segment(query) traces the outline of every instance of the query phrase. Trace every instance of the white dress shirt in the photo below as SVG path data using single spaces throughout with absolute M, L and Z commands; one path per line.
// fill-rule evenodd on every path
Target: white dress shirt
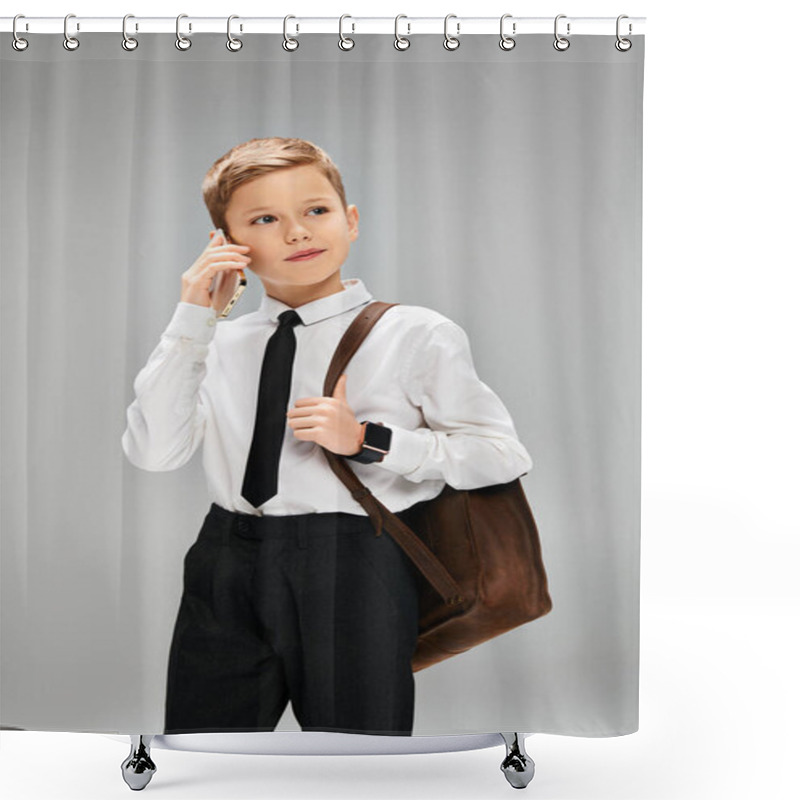
M 258 310 L 230 320 L 217 320 L 215 309 L 180 301 L 156 348 L 133 382 L 135 398 L 127 410 L 127 428 L 122 437 L 122 447 L 131 464 L 148 471 L 174 470 L 187 463 L 203 440 L 203 462 L 210 499 L 227 510 L 260 515 L 283 515 L 338 511 L 367 514 L 333 472 L 317 442 L 298 440 L 288 422 L 280 454 L 278 493 L 256 509 L 240 495 L 254 427 L 261 366 L 268 338 L 277 329 L 278 315 L 290 307 L 265 293 Z M 508 482 L 528 472 L 533 462 L 517 436 L 510 415 L 500 399 L 476 374 L 466 333 L 454 322 L 434 310 L 415 305 L 397 305 L 383 315 L 345 368 L 347 401 L 358 421 L 382 422 L 393 430 L 390 451 L 381 462 L 366 464 L 348 460 L 355 474 L 390 511 L 397 512 L 438 495 L 446 483 L 459 490 Z M 336 346 L 350 323 L 373 297 L 359 278 L 342 280 L 345 289 L 295 308 L 303 323 L 295 326 L 296 348 L 288 410 L 297 399 L 322 396 L 324 379 Z

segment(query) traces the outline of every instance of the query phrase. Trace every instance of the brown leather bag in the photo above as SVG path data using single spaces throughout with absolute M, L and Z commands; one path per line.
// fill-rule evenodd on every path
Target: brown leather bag
M 323 448 L 331 467 L 370 516 L 378 536 L 384 528 L 411 559 L 428 582 L 419 581 L 419 639 L 412 663 L 414 672 L 466 651 L 489 639 L 548 613 L 552 607 L 537 528 L 519 478 L 504 484 L 469 490 L 456 490 L 447 484 L 437 497 L 411 506 L 408 526 L 378 500 L 353 472 L 348 459 Z M 382 314 L 396 304 L 374 301 L 365 307 L 346 330 L 332 358 L 324 385 L 324 396 L 330 396 L 345 367 Z

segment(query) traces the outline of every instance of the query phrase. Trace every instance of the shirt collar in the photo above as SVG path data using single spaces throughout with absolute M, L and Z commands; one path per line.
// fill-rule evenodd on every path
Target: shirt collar
M 365 303 L 373 299 L 362 280 L 356 278 L 342 280 L 345 289 L 299 306 L 294 309 L 300 317 L 302 325 L 309 325 L 319 321 L 342 313 Z M 265 316 L 277 325 L 279 314 L 292 307 L 265 293 L 259 308 L 259 313 Z

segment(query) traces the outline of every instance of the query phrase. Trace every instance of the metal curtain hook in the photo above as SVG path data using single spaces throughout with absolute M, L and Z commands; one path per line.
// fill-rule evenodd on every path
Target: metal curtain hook
M 299 46 L 299 39 L 288 36 L 287 29 L 287 21 L 290 19 L 297 19 L 292 15 L 288 15 L 284 17 L 283 30 L 284 40 L 282 44 L 283 48 L 288 51 L 295 51 Z M 296 23 L 296 33 L 299 33 L 299 24 Z
M 176 48 L 182 51 L 188 50 L 191 46 L 192 42 L 189 38 L 183 36 L 180 31 L 180 20 L 189 16 L 186 14 L 179 14 L 176 19 L 176 39 L 175 44 Z M 191 33 L 191 23 L 189 23 L 189 30 Z
M 622 38 L 620 34 L 620 20 L 630 18 L 626 15 L 621 15 L 617 17 L 616 26 L 616 39 L 615 46 L 618 51 L 625 52 L 629 50 L 632 46 L 631 40 L 626 38 Z M 628 34 L 632 34 L 632 25 L 628 22 Z
M 395 23 L 394 30 L 395 36 L 394 47 L 400 51 L 407 50 L 410 46 L 411 43 L 409 38 L 401 37 L 399 33 L 399 20 L 403 18 L 407 19 L 407 15 L 400 14 L 395 17 Z M 410 35 L 410 23 L 407 23 L 407 35 Z
M 506 51 L 514 48 L 516 43 L 515 38 L 504 33 L 504 22 L 506 18 L 512 17 L 512 14 L 503 14 L 500 20 L 500 40 L 499 45 L 501 49 Z M 516 34 L 516 28 L 515 23 L 512 22 L 512 34 Z
M 13 18 L 12 29 L 13 37 L 12 44 L 13 48 L 18 51 L 24 51 L 28 46 L 29 42 L 25 39 L 19 36 L 16 29 L 17 21 L 20 18 L 25 18 L 23 14 L 18 14 Z M 27 29 L 27 22 L 26 24 L 26 31 Z
M 231 32 L 231 21 L 240 17 L 237 15 L 229 15 L 227 22 L 227 39 L 226 46 L 229 51 L 235 52 L 241 49 L 243 45 L 242 40 L 234 37 Z M 243 27 L 240 24 L 240 33 Z
M 554 26 L 555 39 L 553 44 L 555 49 L 559 51 L 563 51 L 569 48 L 570 42 L 568 39 L 560 35 L 558 31 L 558 21 L 563 18 L 567 18 L 566 14 L 560 14 L 555 17 Z M 570 24 L 568 21 L 567 26 L 567 37 L 570 33 Z
M 77 15 L 70 13 L 65 16 L 64 21 L 64 36 L 63 47 L 69 51 L 73 51 L 77 49 L 80 43 L 78 39 L 69 35 L 67 29 L 68 23 L 68 19 Z M 80 30 L 78 22 L 76 24 L 76 30 Z
M 121 45 L 126 51 L 131 51 L 136 49 L 139 43 L 137 39 L 128 35 L 126 31 L 126 24 L 128 19 L 135 16 L 132 14 L 127 14 L 123 17 L 122 26 L 122 35 L 123 37 Z M 135 24 L 136 30 L 138 30 L 138 24 Z
M 456 18 L 457 14 L 447 14 L 444 20 L 444 35 L 443 46 L 449 51 L 457 49 L 460 45 L 460 41 L 457 37 L 460 32 L 460 22 L 457 22 L 456 29 L 456 36 L 450 36 L 447 30 L 448 20 L 451 18 Z
M 352 19 L 351 15 L 347 14 L 340 15 L 339 24 L 339 40 L 338 45 L 341 50 L 345 51 L 350 50 L 354 47 L 355 43 L 353 39 L 344 36 L 343 31 L 343 21 L 346 17 Z M 355 32 L 355 25 L 353 22 L 351 32 Z

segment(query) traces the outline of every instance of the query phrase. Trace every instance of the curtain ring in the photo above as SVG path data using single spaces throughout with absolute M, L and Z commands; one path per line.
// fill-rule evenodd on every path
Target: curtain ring
M 502 50 L 507 51 L 513 49 L 516 43 L 515 39 L 511 36 L 505 34 L 503 28 L 505 19 L 513 16 L 510 14 L 503 14 L 500 20 L 500 40 L 499 45 Z M 516 34 L 515 23 L 512 23 L 512 34 Z
M 176 48 L 182 51 L 188 50 L 192 43 L 190 39 L 182 35 L 180 31 L 180 20 L 189 16 L 186 14 L 179 14 L 176 19 L 176 39 L 175 44 Z M 189 29 L 191 32 L 191 22 L 189 25 Z
M 394 45 L 395 49 L 402 51 L 407 50 L 411 44 L 410 39 L 400 36 L 398 28 L 399 28 L 399 20 L 403 18 L 407 19 L 407 15 L 400 14 L 395 17 L 395 23 L 394 30 L 395 36 Z M 408 29 L 407 34 L 410 35 L 410 23 L 406 23 Z
M 242 40 L 232 36 L 231 31 L 231 21 L 240 17 L 237 15 L 229 15 L 227 22 L 227 39 L 226 46 L 229 51 L 236 52 L 242 48 L 243 44 Z
M 69 51 L 75 51 L 79 46 L 79 41 L 77 38 L 69 36 L 67 31 L 68 21 L 69 17 L 76 17 L 75 14 L 70 13 L 65 16 L 64 21 L 64 36 L 63 47 Z M 79 23 L 77 26 L 77 30 L 79 30 Z
M 16 29 L 17 20 L 20 18 L 25 18 L 23 14 L 18 14 L 13 17 L 12 30 L 13 36 L 12 45 L 15 50 L 20 51 L 24 51 L 28 46 L 29 42 L 25 39 L 19 36 Z
M 456 36 L 449 36 L 447 29 L 448 20 L 458 16 L 455 14 L 449 14 L 445 16 L 444 25 L 444 36 L 443 45 L 448 51 L 452 51 L 456 49 L 460 46 L 460 41 L 457 37 L 460 31 L 460 23 L 457 21 L 456 32 Z
M 288 51 L 295 51 L 299 46 L 299 39 L 288 36 L 287 31 L 287 21 L 290 19 L 297 19 L 292 15 L 288 15 L 284 17 L 283 30 L 284 40 L 282 44 L 283 48 Z M 296 27 L 299 33 L 299 23 Z
M 621 52 L 626 52 L 632 47 L 632 43 L 630 39 L 622 38 L 620 34 L 620 20 L 630 18 L 626 15 L 621 15 L 617 17 L 616 26 L 616 36 L 617 40 L 615 44 L 616 49 Z M 628 34 L 630 35 L 632 31 L 632 27 L 630 23 L 628 23 Z
M 139 43 L 137 39 L 128 35 L 126 31 L 126 24 L 128 19 L 135 16 L 132 14 L 127 14 L 123 17 L 122 26 L 122 35 L 123 37 L 121 45 L 126 51 L 131 51 L 136 49 Z M 138 25 L 136 27 L 138 31 Z
M 560 14 L 555 17 L 554 27 L 555 39 L 553 45 L 556 50 L 560 51 L 564 51 L 570 47 L 570 41 L 566 38 L 561 36 L 558 32 L 558 21 L 562 18 L 567 18 L 566 14 Z M 570 24 L 568 21 L 567 26 L 567 35 L 570 35 Z
M 351 15 L 347 14 L 342 14 L 339 20 L 339 40 L 338 45 L 341 50 L 346 51 L 352 50 L 355 44 L 354 39 L 343 36 L 342 25 L 343 21 L 346 17 L 352 19 Z M 352 22 L 352 33 L 355 29 L 355 25 Z

